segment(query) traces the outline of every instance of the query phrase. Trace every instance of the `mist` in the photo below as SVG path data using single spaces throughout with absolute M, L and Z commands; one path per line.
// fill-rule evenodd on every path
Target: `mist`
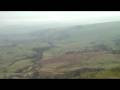
M 23 33 L 32 31 L 49 29 L 50 28 L 54 28 L 67 27 L 77 25 L 82 25 L 98 23 L 109 22 L 116 21 L 120 21 L 120 12 L 96 12 L 90 11 L 92 12 L 86 11 L 66 11 L 68 12 L 60 11 L 28 11 L 1 11 L 0 14 L 0 33 L 4 34 L 2 33 Z
M 57 23 L 66 24 L 76 24 L 74 23 L 81 24 L 89 24 L 103 22 L 113 21 L 117 21 L 120 20 L 120 12 L 89 12 L 85 11 L 87 12 L 78 11 L 71 12 L 69 11 L 67 12 L 61 11 L 62 12 L 54 11 L 49 12 L 51 11 L 46 12 L 40 11 L 30 11 L 26 12 L 22 11 L 6 11 L 2 12 L 1 10 L 0 15 L 0 23 L 3 25 L 37 25 L 50 24 L 54 23 L 53 24 Z

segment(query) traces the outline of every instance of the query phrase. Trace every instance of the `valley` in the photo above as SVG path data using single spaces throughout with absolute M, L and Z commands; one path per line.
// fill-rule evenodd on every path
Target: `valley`
M 58 79 L 66 78 L 69 79 L 90 78 L 120 78 L 120 26 L 120 22 L 116 21 L 118 22 L 109 22 L 93 24 L 83 25 L 74 25 L 63 27 L 56 27 L 44 29 L 39 29 L 40 27 L 31 26 L 26 28 L 22 28 L 22 29 L 27 30 L 31 30 L 30 32 L 22 33 L 14 33 L 4 32 L 4 34 L 0 33 L 0 78 L 24 79 L 25 78 L 29 79 L 38 78 L 45 79 L 43 78 Z M 20 30 L 21 28 L 17 27 L 17 28 L 14 27 L 15 30 Z M 2 26 L 1 31 L 3 28 Z

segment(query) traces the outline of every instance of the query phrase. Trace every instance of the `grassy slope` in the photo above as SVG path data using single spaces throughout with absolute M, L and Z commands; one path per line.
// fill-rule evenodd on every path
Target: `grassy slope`
M 92 45 L 92 43 L 99 44 L 103 43 L 104 44 L 108 46 L 109 47 L 115 48 L 113 47 L 115 47 L 113 42 L 112 40 L 119 38 L 120 34 L 120 22 L 111 22 L 109 23 L 105 23 L 97 24 L 82 26 L 78 26 L 71 28 L 67 28 L 64 30 L 60 30 L 52 32 L 52 35 L 48 30 L 50 40 L 54 42 L 53 43 L 57 46 L 56 47 L 49 50 L 44 53 L 46 57 L 51 55 L 51 56 L 54 55 L 58 55 L 68 51 L 83 49 L 83 48 L 88 47 Z
M 104 23 L 91 25 L 80 26 L 76 26 L 67 28 L 60 28 L 60 30 L 52 30 L 52 29 L 47 32 L 42 33 L 42 34 L 38 32 L 37 33 L 28 35 L 26 42 L 22 39 L 24 43 L 22 41 L 15 46 L 11 47 L 1 47 L 0 50 L 1 50 L 0 55 L 0 64 L 5 68 L 0 68 L 0 73 L 7 72 L 15 72 L 21 69 L 23 69 L 32 65 L 34 66 L 34 65 L 33 61 L 36 60 L 32 57 L 36 52 L 32 49 L 39 48 L 49 47 L 48 41 L 55 45 L 51 49 L 45 50 L 43 54 L 43 58 L 40 62 L 36 68 L 39 73 L 40 76 L 42 72 L 42 76 L 46 75 L 46 77 L 59 77 L 78 78 L 82 77 L 85 78 L 89 76 L 92 77 L 99 77 L 100 73 L 104 74 L 101 77 L 105 77 L 106 73 L 109 69 L 111 74 L 114 70 L 111 71 L 112 68 L 114 68 L 118 67 L 120 63 L 119 59 L 119 55 L 114 55 L 110 53 L 105 53 L 101 52 L 95 53 L 93 51 L 93 55 L 91 52 L 83 54 L 79 53 L 71 54 L 66 55 L 65 53 L 71 51 L 78 51 L 87 47 L 90 48 L 94 48 L 93 44 L 104 44 L 108 47 L 115 48 L 117 47 L 114 44 L 113 40 L 119 39 L 120 33 L 120 22 L 112 22 L 108 23 Z M 32 73 L 36 70 L 32 69 L 31 69 L 27 71 L 27 69 L 24 70 L 29 73 Z M 96 69 L 102 69 L 102 71 L 96 73 Z M 86 72 L 84 72 L 83 71 L 80 75 L 82 69 L 84 71 L 84 68 Z M 111 75 L 115 76 L 115 73 Z M 86 67 L 87 69 L 90 68 L 86 71 Z M 104 72 L 103 68 L 104 69 L 106 70 Z
M 97 44 L 104 44 L 108 47 L 115 49 L 116 48 L 118 49 L 116 45 L 115 47 L 115 42 L 112 40 L 119 39 L 120 33 L 120 24 L 119 22 L 115 22 L 111 23 L 111 22 L 109 23 L 105 23 L 90 25 L 81 27 L 80 25 L 78 28 L 78 26 L 71 29 L 62 30 L 63 31 L 57 31 L 57 33 L 53 34 L 54 38 L 55 38 L 55 42 L 54 42 L 57 47 L 51 49 L 47 51 L 46 50 L 44 54 L 45 56 L 45 60 L 44 58 L 43 63 L 47 63 L 49 63 L 44 66 L 44 64 L 43 64 L 43 68 L 41 70 L 49 72 L 59 72 L 54 76 L 59 76 L 59 74 L 64 73 L 62 76 L 62 77 L 71 78 L 119 78 L 120 76 L 119 71 L 119 67 L 120 63 L 119 60 L 120 56 L 118 55 L 111 54 L 110 52 L 103 54 L 100 53 L 91 55 L 90 52 L 84 56 L 84 55 L 77 56 L 76 54 L 72 56 L 67 55 L 69 56 L 64 55 L 65 52 L 72 51 L 77 51 L 87 47 L 91 48 L 92 45 Z M 80 68 L 88 68 L 91 69 L 81 74 L 81 69 L 79 73 L 79 71 Z M 46 59 L 46 55 L 51 56 L 57 56 L 55 55 L 61 56 L 61 57 L 49 59 Z M 94 71 L 97 69 L 104 69 L 98 72 Z M 115 71 L 114 73 L 114 68 L 118 69 L 118 71 Z M 61 33 L 64 38 L 61 38 L 60 39 Z M 93 72 L 90 70 L 93 69 Z M 69 30 L 69 32 L 67 31 Z M 77 71 L 78 73 L 76 73 Z M 75 72 L 75 76 L 74 74 Z M 72 70 L 74 71 L 71 71 Z

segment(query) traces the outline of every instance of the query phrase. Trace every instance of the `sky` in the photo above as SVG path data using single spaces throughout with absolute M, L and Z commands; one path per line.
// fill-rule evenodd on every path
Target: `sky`
M 110 11 L 0 11 L 0 23 L 5 25 L 18 24 L 36 24 L 53 23 L 57 22 L 64 23 L 69 23 L 67 24 L 74 23 L 84 24 L 95 23 L 103 22 L 114 21 L 120 21 L 120 11 L 112 11 L 114 12 Z

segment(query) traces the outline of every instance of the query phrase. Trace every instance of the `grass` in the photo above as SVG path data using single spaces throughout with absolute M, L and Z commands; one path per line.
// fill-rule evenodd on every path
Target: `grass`
M 81 73 L 83 74 L 79 76 L 82 78 L 88 78 L 101 79 L 120 79 L 120 67 L 115 67 L 111 69 L 107 69 L 99 72 L 91 72 Z
M 53 76 L 54 72 L 58 73 L 56 77 L 56 78 L 60 76 L 58 75 L 60 73 L 64 74 L 59 77 L 61 77 L 68 78 L 118 78 L 120 77 L 120 73 L 119 64 L 120 66 L 119 54 L 118 56 L 109 52 L 108 54 L 102 53 L 90 52 L 84 54 L 78 53 L 70 55 L 66 55 L 66 52 L 74 52 L 79 51 L 84 49 L 89 50 L 96 48 L 94 47 L 100 44 L 104 44 L 114 50 L 118 50 L 120 47 L 115 45 L 114 39 L 119 39 L 120 33 L 120 29 L 119 31 L 120 26 L 119 23 L 103 23 L 105 24 L 100 24 L 84 26 L 82 28 L 74 27 L 72 29 L 68 28 L 69 29 L 66 28 L 62 30 L 48 30 L 48 32 L 43 34 L 43 35 L 38 33 L 40 32 L 35 33 L 34 32 L 35 36 L 31 35 L 28 38 L 24 33 L 24 36 L 18 38 L 17 36 L 12 38 L 14 39 L 12 40 L 16 39 L 16 41 L 11 41 L 11 37 L 9 42 L 7 39 L 6 43 L 3 39 L 5 46 L 0 46 L 0 72 L 3 73 L 14 73 L 25 68 L 26 73 L 29 73 L 29 72 L 26 71 L 29 67 L 30 66 L 34 67 L 37 64 L 33 64 L 33 62 L 39 53 L 37 55 L 35 49 L 38 49 L 43 50 L 43 48 L 48 47 L 49 47 L 48 41 L 52 42 L 55 46 L 43 52 L 43 56 L 41 60 L 43 60 L 43 62 L 45 62 L 48 60 L 50 60 L 48 64 L 44 65 L 43 63 L 42 70 L 46 70 L 46 72 L 50 70 Z M 38 72 L 41 68 L 41 67 L 37 66 Z M 34 73 L 34 69 L 29 71 L 31 72 L 30 73 Z M 1 74 L 0 74 L 0 78 L 1 78 L 5 75 Z M 102 70 L 98 71 L 95 69 L 101 69 L 102 67 Z M 42 75 L 44 76 L 45 71 Z M 40 61 L 38 57 L 38 62 Z M 26 40 L 23 39 L 25 38 Z M 2 40 L 1 38 L 0 41 Z
M 11 64 L 7 70 L 7 72 L 12 73 L 12 72 L 16 72 L 17 71 L 25 68 L 33 64 L 32 61 L 32 60 L 27 59 L 29 60 L 25 59 L 27 60 L 22 60 L 15 62 L 12 66 Z

